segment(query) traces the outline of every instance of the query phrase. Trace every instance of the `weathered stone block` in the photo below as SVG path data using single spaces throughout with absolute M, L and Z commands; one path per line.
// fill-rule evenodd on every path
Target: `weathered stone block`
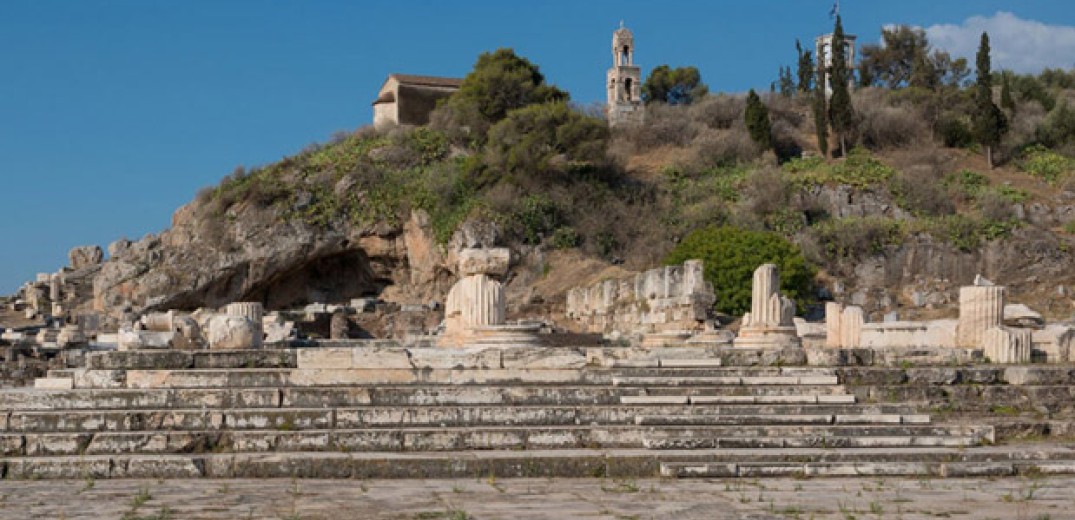
M 163 351 L 133 350 L 135 351 L 127 351 L 98 352 L 87 354 L 86 363 L 87 368 L 95 370 L 146 369 L 182 369 L 194 367 L 193 353 L 189 352 L 171 350 Z
M 257 323 L 246 317 L 227 315 L 228 316 L 214 316 L 209 321 L 209 328 L 208 341 L 211 349 L 246 349 L 257 348 L 262 345 L 262 336 L 259 316 Z

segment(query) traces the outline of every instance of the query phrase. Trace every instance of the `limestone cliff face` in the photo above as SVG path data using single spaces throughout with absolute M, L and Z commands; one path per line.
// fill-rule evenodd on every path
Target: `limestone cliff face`
M 1009 297 L 1014 301 L 1029 303 L 1035 308 L 1056 318 L 1066 319 L 1071 316 L 1070 292 L 1075 280 L 1075 272 L 1070 270 L 1075 258 L 1057 235 L 1036 227 L 1028 226 L 1014 231 L 1010 237 L 985 243 L 977 250 L 963 251 L 924 235 L 858 262 L 829 266 L 835 279 L 830 285 L 835 299 L 844 303 L 860 305 L 877 320 L 886 312 L 897 310 L 905 317 L 913 317 L 939 310 L 954 313 L 958 299 L 958 287 L 970 284 L 977 274 L 1009 288 Z
M 193 202 L 174 212 L 172 228 L 133 243 L 119 242 L 110 247 L 113 256 L 103 264 L 100 273 L 93 279 L 94 308 L 116 316 L 129 309 L 137 312 L 155 309 L 214 307 L 233 301 L 260 301 L 270 309 L 287 308 L 315 302 L 340 302 L 354 297 L 380 295 L 401 302 L 421 302 L 443 298 L 454 278 L 448 264 L 452 248 L 495 240 L 495 236 L 467 236 L 481 234 L 467 225 L 448 246 L 436 244 L 425 213 L 417 210 L 404 224 L 395 226 L 382 223 L 363 227 L 341 220 L 313 226 L 298 219 L 283 219 L 276 209 L 240 204 L 218 217 L 204 213 L 208 210 Z

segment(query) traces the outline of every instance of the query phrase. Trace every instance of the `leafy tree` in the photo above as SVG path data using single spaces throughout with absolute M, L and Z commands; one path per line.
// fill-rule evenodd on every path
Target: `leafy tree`
M 865 44 L 860 50 L 859 79 L 862 86 L 883 86 L 894 89 L 910 86 L 933 89 L 943 86 L 960 87 L 969 75 L 966 58 L 953 59 L 949 53 L 939 50 L 932 50 L 924 29 L 902 25 L 892 27 L 883 28 L 881 34 L 882 44 Z
M 845 46 L 846 42 L 840 16 L 837 16 L 833 34 L 832 63 L 830 78 L 833 91 L 829 106 L 830 122 L 833 131 L 836 135 L 840 146 L 841 156 L 846 156 L 848 138 L 854 129 L 856 116 L 851 101 L 849 89 L 849 71 L 847 65 Z
M 665 260 L 666 265 L 678 264 L 691 259 L 701 259 L 704 264 L 703 269 L 704 277 L 713 284 L 717 297 L 715 308 L 722 312 L 735 315 L 741 314 L 749 310 L 751 302 L 751 289 L 754 269 L 765 263 L 774 263 L 780 271 L 782 293 L 796 301 L 802 307 L 808 303 L 812 293 L 814 273 L 798 247 L 777 233 L 752 231 L 729 226 L 717 227 L 708 227 L 691 232 L 669 253 Z
M 981 37 L 980 46 L 976 56 L 977 76 L 975 94 L 975 110 L 973 116 L 973 126 L 975 138 L 985 147 L 987 162 L 990 168 L 994 167 L 993 150 L 1000 142 L 1002 136 L 1007 128 L 1007 120 L 1002 111 L 992 101 L 992 82 L 989 38 L 987 33 L 983 32 Z
M 572 110 L 565 102 L 548 103 L 531 105 L 509 112 L 507 116 L 490 128 L 485 149 L 486 173 L 503 175 L 517 183 L 525 185 L 535 181 L 543 181 L 567 170 L 575 163 L 597 163 L 603 161 L 609 132 L 603 121 Z
M 798 91 L 802 93 L 808 93 L 812 91 L 813 87 L 813 80 L 815 73 L 815 66 L 813 57 L 811 51 L 803 50 L 799 40 L 796 40 L 796 47 L 798 58 L 797 67 L 798 87 Z
M 1042 144 L 1051 148 L 1059 147 L 1075 141 L 1075 112 L 1071 109 L 1066 101 L 1061 101 L 1046 117 L 1036 130 L 1036 138 Z
M 909 85 L 912 87 L 929 90 L 935 90 L 937 77 L 933 64 L 929 59 L 926 53 L 926 49 L 918 49 L 914 56 Z
M 970 74 L 966 58 L 960 58 L 952 59 L 951 55 L 945 51 L 937 50 L 932 53 L 930 61 L 934 71 L 934 83 L 938 86 L 958 89 L 964 87 L 966 81 Z
M 570 96 L 564 91 L 547 84 L 538 67 L 525 58 L 516 55 L 512 49 L 502 48 L 491 53 L 487 52 L 480 55 L 472 70 L 464 79 L 458 91 L 451 96 L 432 118 L 434 126 L 446 130 L 464 128 L 468 129 L 471 140 L 479 143 L 484 140 L 486 130 L 492 125 L 506 117 L 509 111 L 530 105 L 551 102 L 566 102 Z
M 882 43 L 865 45 L 861 49 L 861 69 L 868 71 L 865 75 L 890 88 L 899 88 L 909 85 L 916 56 L 926 52 L 928 41 L 923 29 L 902 25 L 882 29 L 881 34 Z
M 769 110 L 752 88 L 748 94 L 744 115 L 745 124 L 752 139 L 764 149 L 768 149 L 772 147 L 771 123 L 769 117 Z
M 708 92 L 708 88 L 701 80 L 701 75 L 696 67 L 691 66 L 672 69 L 667 65 L 656 66 L 643 84 L 642 97 L 645 103 L 662 102 L 672 105 L 689 104 L 705 96 Z

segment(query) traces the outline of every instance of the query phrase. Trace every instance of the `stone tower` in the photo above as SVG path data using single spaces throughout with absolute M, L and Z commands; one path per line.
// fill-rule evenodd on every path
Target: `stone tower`
M 614 32 L 612 40 L 613 65 L 607 72 L 607 114 L 610 127 L 625 123 L 641 121 L 643 111 L 641 93 L 641 68 L 633 64 L 634 40 L 632 32 L 623 26 L 622 21 L 620 28 Z
M 833 63 L 833 51 L 832 47 L 834 35 L 830 33 L 815 38 L 815 48 L 817 62 L 819 67 L 824 67 L 824 86 L 826 98 L 831 97 L 833 91 L 829 72 Z M 852 74 L 855 69 L 856 35 L 845 34 L 844 39 L 845 46 L 844 53 L 846 60 L 847 71 L 849 71 L 848 78 L 849 87 L 853 85 L 853 81 Z

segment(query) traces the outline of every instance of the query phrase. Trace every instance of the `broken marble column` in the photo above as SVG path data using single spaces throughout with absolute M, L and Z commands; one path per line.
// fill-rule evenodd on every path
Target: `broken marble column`
M 736 347 L 759 348 L 778 348 L 801 347 L 801 342 L 794 324 L 795 302 L 779 294 L 780 278 L 775 264 L 765 264 L 756 269 L 753 278 L 751 312 L 744 315 L 739 334 L 734 343 Z
M 444 333 L 438 338 L 437 345 L 444 347 L 463 347 L 468 345 L 503 346 L 534 343 L 537 327 L 528 325 L 506 325 L 506 304 L 503 286 L 488 274 L 506 272 L 509 253 L 506 249 L 476 250 L 469 249 L 459 253 L 458 271 L 462 277 L 450 290 L 445 305 Z
M 826 340 L 825 344 L 827 348 L 842 348 L 841 337 L 841 320 L 844 307 L 842 304 L 834 302 L 827 302 L 825 305 L 825 320 Z
M 168 332 L 173 331 L 173 312 L 170 311 L 166 313 L 158 312 L 149 313 L 141 317 L 140 320 L 145 330 L 157 332 Z
M 982 343 L 985 357 L 994 363 L 1009 364 L 1029 363 L 1031 359 L 1032 339 L 1032 330 L 1018 329 L 998 326 L 989 329 L 982 334 Z
M 963 348 L 981 348 L 986 331 L 1002 325 L 1003 316 L 1005 291 L 1004 287 L 990 285 L 972 286 L 961 287 L 959 295 L 959 319 L 957 327 L 957 346 Z
M 243 316 L 223 315 L 216 315 L 209 320 L 208 335 L 209 349 L 249 349 L 262 347 L 262 335 L 260 321 L 256 324 L 248 318 Z
M 347 314 L 343 309 L 338 309 L 332 313 L 330 321 L 330 331 L 329 338 L 335 340 L 348 339 L 350 326 Z
M 54 303 L 61 302 L 61 293 L 62 279 L 60 274 L 57 273 L 50 276 L 49 285 L 49 300 Z
M 841 326 L 840 335 L 840 343 L 842 348 L 859 348 L 862 344 L 862 332 L 865 321 L 865 316 L 862 308 L 858 306 L 848 306 L 843 310 L 840 321 Z
M 256 343 L 255 347 L 260 347 L 263 334 L 262 325 L 262 319 L 264 315 L 264 308 L 260 302 L 235 302 L 225 306 L 225 313 L 229 316 L 246 318 L 254 325 L 258 339 Z

